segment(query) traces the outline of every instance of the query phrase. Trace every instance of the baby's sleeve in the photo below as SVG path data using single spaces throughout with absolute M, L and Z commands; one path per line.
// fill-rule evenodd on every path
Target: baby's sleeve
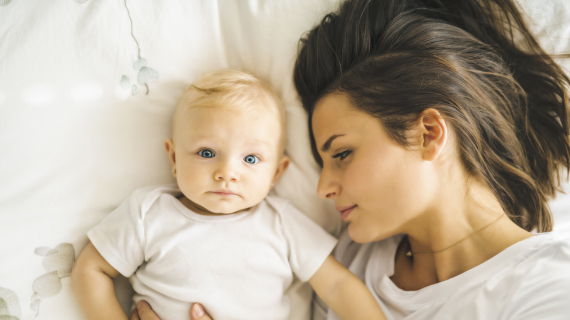
M 145 244 L 144 229 L 139 201 L 137 198 L 137 191 L 87 233 L 88 237 L 95 247 L 108 263 L 112 266 L 125 277 L 130 277 L 144 261 L 144 248 Z
M 308 281 L 320 267 L 324 261 L 332 251 L 336 244 L 337 240 L 304 214 L 287 202 L 283 215 L 283 225 L 284 233 L 289 245 L 289 260 L 292 270 L 301 281 Z

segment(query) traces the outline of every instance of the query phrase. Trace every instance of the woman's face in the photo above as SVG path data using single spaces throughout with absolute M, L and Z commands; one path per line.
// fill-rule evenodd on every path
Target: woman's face
M 319 197 L 334 200 L 343 220 L 349 222 L 348 231 L 351 238 L 360 243 L 382 240 L 398 233 L 405 233 L 408 225 L 428 209 L 430 200 L 433 196 L 434 188 L 430 187 L 430 170 L 419 151 L 403 147 L 388 136 L 379 120 L 354 107 L 345 95 L 334 93 L 321 98 L 317 103 L 312 116 L 312 128 L 318 150 L 323 162 L 323 166 L 317 190 Z

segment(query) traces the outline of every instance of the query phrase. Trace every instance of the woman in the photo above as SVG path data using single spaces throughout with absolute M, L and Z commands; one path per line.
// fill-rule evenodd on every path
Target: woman
M 558 170 L 570 164 L 568 98 L 564 90 L 570 80 L 539 46 L 526 27 L 512 0 L 458 1 L 454 0 L 386 1 L 356 1 L 345 3 L 338 15 L 329 15 L 308 36 L 296 63 L 295 82 L 305 108 L 311 116 L 313 151 L 322 168 L 318 191 L 320 197 L 333 199 L 345 220 L 349 222 L 348 233 L 353 242 L 344 235 L 337 246 L 336 256 L 365 282 L 377 298 L 388 319 L 562 319 L 570 317 L 570 241 L 569 230 L 534 236 L 530 231 L 547 232 L 552 230 L 552 218 L 546 201 L 559 187 Z M 316 303 L 314 319 L 335 319 Z M 514 31 L 520 39 L 515 45 Z
M 295 83 L 310 120 L 313 153 L 322 170 L 317 192 L 323 199 L 333 199 L 343 219 L 349 223 L 336 248 L 336 257 L 367 284 L 389 319 L 567 319 L 570 315 L 570 229 L 551 232 L 553 224 L 547 201 L 559 187 L 558 170 L 570 167 L 568 98 L 565 91 L 570 81 L 560 68 L 540 47 L 530 33 L 512 0 L 385 0 L 379 1 L 357 0 L 344 3 L 339 13 L 328 15 L 304 40 L 295 68 Z M 313 319 L 337 319 L 316 300 Z

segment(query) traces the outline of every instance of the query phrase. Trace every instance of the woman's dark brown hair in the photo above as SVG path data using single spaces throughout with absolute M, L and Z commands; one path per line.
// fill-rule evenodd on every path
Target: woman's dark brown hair
M 461 161 L 468 173 L 486 183 L 494 192 L 511 219 L 525 230 L 552 231 L 553 222 L 547 201 L 560 187 L 559 170 L 570 167 L 569 121 L 567 90 L 570 80 L 559 66 L 543 50 L 529 31 L 513 0 L 355 0 L 345 2 L 338 13 L 328 15 L 301 42 L 301 48 L 295 67 L 294 82 L 310 119 L 316 101 L 330 92 L 344 93 L 356 107 L 379 119 L 391 138 L 404 146 L 408 146 L 407 131 L 425 108 L 436 108 L 456 132 Z M 311 129 L 311 141 L 316 161 L 322 163 L 316 151 Z

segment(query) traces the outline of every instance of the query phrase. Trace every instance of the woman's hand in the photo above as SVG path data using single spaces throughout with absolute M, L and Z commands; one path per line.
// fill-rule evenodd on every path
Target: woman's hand
M 161 320 L 154 312 L 151 308 L 149 304 L 144 301 L 139 301 L 137 304 L 137 308 L 133 309 L 131 315 L 130 320 Z M 202 306 L 198 303 L 194 303 L 190 309 L 190 314 L 191 320 L 212 320 L 205 312 Z

